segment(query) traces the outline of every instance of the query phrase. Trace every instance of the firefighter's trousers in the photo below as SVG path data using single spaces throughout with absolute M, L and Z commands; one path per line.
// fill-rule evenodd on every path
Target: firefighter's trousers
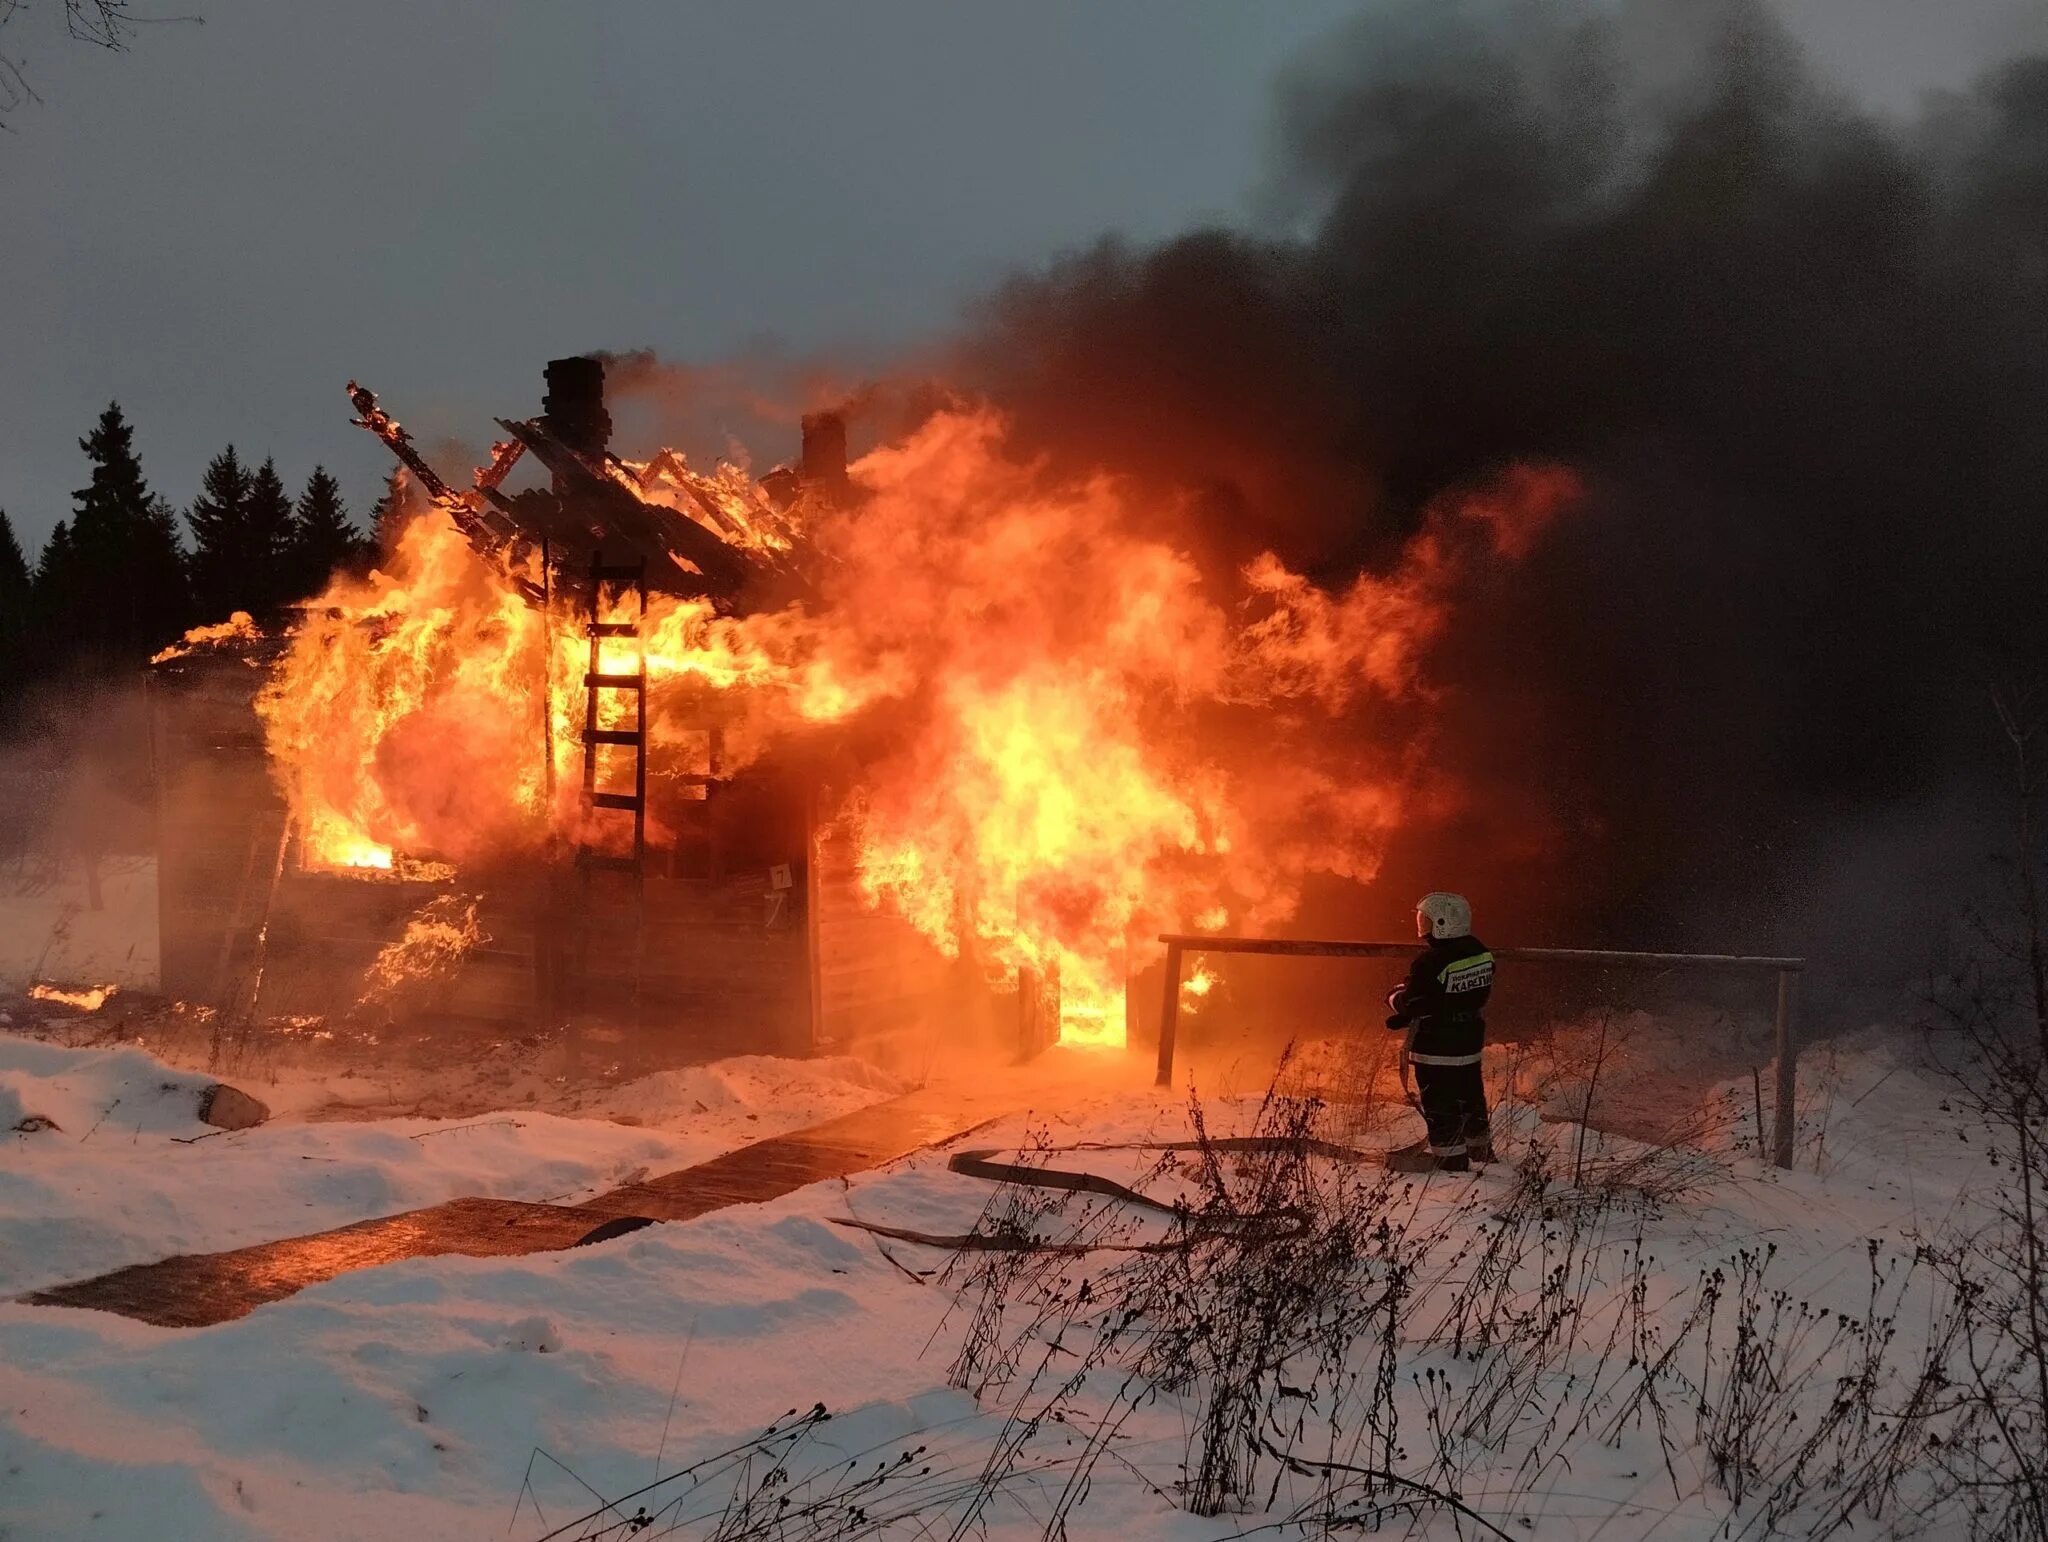
M 1442 1067 L 1418 1063 L 1412 1066 L 1422 1113 L 1427 1127 L 1429 1150 L 1438 1155 L 1458 1155 L 1466 1153 L 1469 1143 L 1490 1141 L 1489 1111 L 1480 1063 Z

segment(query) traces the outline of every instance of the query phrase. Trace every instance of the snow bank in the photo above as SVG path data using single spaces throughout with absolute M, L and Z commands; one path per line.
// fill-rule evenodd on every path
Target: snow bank
M 707 1115 L 757 1117 L 772 1109 L 793 1127 L 819 1122 L 909 1090 L 906 1083 L 851 1057 L 832 1057 L 800 1062 L 768 1056 L 739 1056 L 711 1064 L 667 1070 L 630 1082 L 598 1099 L 593 1106 L 613 1118 L 662 1129 L 687 1129 Z
M 210 1078 L 171 1069 L 136 1048 L 84 1051 L 12 1036 L 0 1036 L 0 1114 L 15 1111 L 0 1123 L 10 1132 L 26 1116 L 40 1116 L 74 1139 L 84 1139 L 96 1126 L 114 1119 L 125 1134 L 161 1136 L 197 1135 L 206 1129 L 197 1118 L 198 1104 Z

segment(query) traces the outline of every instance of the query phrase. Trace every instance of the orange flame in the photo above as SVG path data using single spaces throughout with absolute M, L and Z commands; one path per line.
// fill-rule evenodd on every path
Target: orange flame
M 489 939 L 478 924 L 476 899 L 451 893 L 435 897 L 408 919 L 404 935 L 383 947 L 364 974 L 364 991 L 356 1004 L 360 1008 L 386 1003 L 407 989 L 446 979 L 470 950 Z
M 180 642 L 169 646 L 152 655 L 149 663 L 157 664 L 188 656 L 200 649 L 233 640 L 258 640 L 263 635 L 248 611 L 234 611 L 227 621 L 194 627 L 185 632 Z
M 78 990 L 69 990 L 44 984 L 31 985 L 28 995 L 33 999 L 69 1006 L 90 1012 L 99 1010 L 117 991 L 118 987 L 107 985 Z
M 655 596 L 645 626 L 651 740 L 670 755 L 693 755 L 690 702 L 719 696 L 729 771 L 806 727 L 862 722 L 873 751 L 839 818 L 857 839 L 862 894 L 903 916 L 950 956 L 969 955 L 997 982 L 1028 966 L 1060 980 L 1065 1040 L 1120 1042 L 1124 983 L 1161 930 L 1270 926 L 1293 913 L 1305 877 L 1318 871 L 1366 881 L 1409 801 L 1423 664 L 1458 588 L 1481 563 L 1518 557 L 1578 490 L 1569 471 L 1521 467 L 1483 491 L 1433 507 L 1396 568 L 1331 595 L 1266 555 L 1220 586 L 1190 554 L 1151 534 L 1159 515 L 1108 476 L 1063 485 L 1007 449 L 1003 420 L 990 410 L 950 410 L 852 467 L 858 503 L 791 518 L 730 467 L 707 479 L 670 454 L 614 471 L 640 493 L 777 562 L 790 553 L 812 574 L 816 600 L 771 613 L 722 618 L 706 602 Z M 260 705 L 275 765 L 314 859 L 338 867 L 387 867 L 400 852 L 461 862 L 531 846 L 576 821 L 584 636 L 566 614 L 549 627 L 440 515 L 430 512 L 407 528 L 387 572 L 337 580 L 311 608 Z M 558 800 L 547 807 L 543 714 L 552 700 Z

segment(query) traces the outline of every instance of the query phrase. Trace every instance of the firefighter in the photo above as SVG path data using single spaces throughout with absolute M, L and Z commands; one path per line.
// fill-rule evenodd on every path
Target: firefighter
M 1472 1162 L 1493 1160 L 1489 1115 L 1481 1068 L 1485 1032 L 1484 1009 L 1490 995 L 1494 969 L 1492 956 L 1471 933 L 1471 908 L 1461 895 L 1432 891 L 1415 904 L 1416 930 L 1425 945 L 1403 981 L 1389 995 L 1388 1030 L 1407 1030 L 1406 1054 L 1413 1069 L 1428 1138 L 1388 1153 L 1387 1167 L 1400 1172 L 1467 1172 Z

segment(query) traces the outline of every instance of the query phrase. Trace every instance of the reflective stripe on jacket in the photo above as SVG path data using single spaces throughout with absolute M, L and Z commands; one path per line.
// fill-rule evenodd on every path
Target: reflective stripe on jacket
M 1485 1035 L 1484 1009 L 1490 996 L 1494 972 L 1494 958 L 1477 938 L 1431 939 L 1414 960 L 1403 983 L 1389 995 L 1389 1029 L 1409 1029 L 1410 1060 L 1420 1065 L 1462 1065 L 1479 1063 Z

